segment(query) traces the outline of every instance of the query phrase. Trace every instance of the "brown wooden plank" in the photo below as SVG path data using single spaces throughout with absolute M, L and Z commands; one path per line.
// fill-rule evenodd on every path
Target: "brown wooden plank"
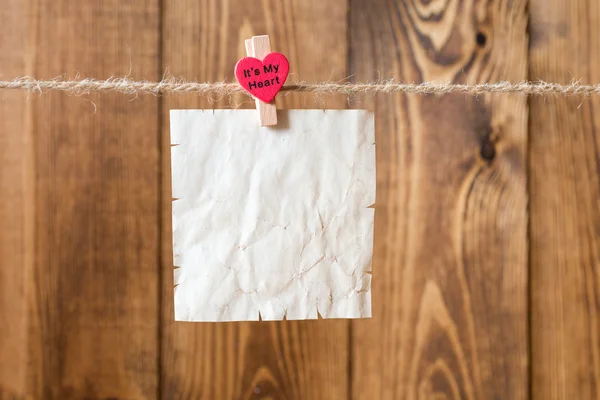
M 534 399 L 600 399 L 600 218 L 600 150 L 598 132 L 600 128 L 600 100 L 596 97 L 592 99 L 553 97 L 531 98 L 529 167 L 530 181 L 532 332 L 532 391 Z M 595 0 L 581 0 L 568 2 L 557 0 L 530 0 L 530 78 L 565 83 L 578 78 L 583 83 L 600 83 L 600 4 Z
M 463 95 L 429 96 L 381 95 L 356 106 L 374 106 L 376 114 L 378 173 L 373 274 L 373 320 L 353 322 L 353 398 L 410 399 L 438 398 L 459 399 L 523 399 L 528 397 L 526 188 L 527 98 L 513 95 L 471 97 Z M 428 2 L 351 0 L 351 71 L 358 82 L 386 77 L 411 82 L 452 80 L 461 83 L 491 82 L 503 79 L 519 81 L 527 77 L 526 1 L 452 2 Z
M 31 199 L 28 192 L 30 186 L 27 181 L 30 161 L 30 140 L 26 122 L 27 108 L 26 93 L 0 91 L 0 194 L 0 219 L 1 223 L 0 236 L 0 398 L 22 397 L 26 392 L 27 354 L 27 274 L 31 267 L 30 249 L 31 243 L 31 219 L 27 209 L 31 206 Z M 22 76 L 28 73 L 26 63 L 27 41 L 27 6 L 20 0 L 7 0 L 0 9 L 0 74 L 4 77 Z
M 32 95 L 30 120 L 34 150 L 34 171 L 35 261 L 31 278 L 33 289 L 30 300 L 30 350 L 35 356 L 31 356 L 28 389 L 35 398 L 55 399 L 155 398 L 157 393 L 158 339 L 159 160 L 158 99 L 152 96 L 136 98 L 108 93 L 79 97 L 58 93 L 48 93 L 41 96 Z M 32 74 L 44 80 L 65 74 L 101 78 L 130 74 L 133 79 L 159 79 L 159 0 L 83 2 L 66 0 L 38 0 L 29 2 Z
M 226 108 L 230 106 L 228 98 L 212 103 L 203 98 L 187 97 L 166 97 L 163 109 L 163 174 L 164 190 L 163 217 L 164 221 L 163 238 L 163 333 L 162 392 L 164 398 L 195 398 L 218 399 L 249 398 L 347 399 L 348 379 L 348 321 L 314 321 L 235 323 L 173 323 L 173 267 L 171 230 L 171 206 L 168 110 L 178 108 Z M 235 63 L 245 55 L 244 40 L 256 35 L 269 34 L 273 51 L 281 52 L 288 56 L 291 66 L 290 82 L 297 78 L 310 81 L 343 78 L 346 74 L 346 0 L 270 0 L 261 2 L 210 0 L 166 0 L 164 14 L 164 65 L 173 76 L 202 81 L 233 80 Z M 318 103 L 313 95 L 290 94 L 277 97 L 278 106 L 285 108 L 345 108 L 345 99 L 326 99 Z M 232 105 L 254 109 L 254 101 L 244 96 L 235 98 Z

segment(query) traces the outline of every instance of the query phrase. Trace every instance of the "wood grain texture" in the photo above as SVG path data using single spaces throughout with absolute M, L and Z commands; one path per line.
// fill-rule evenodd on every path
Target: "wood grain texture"
M 372 319 L 361 321 L 310 321 L 211 324 L 173 323 L 169 126 L 168 111 L 174 108 L 256 107 L 247 97 L 207 100 L 191 96 L 141 97 L 134 99 L 118 94 L 77 97 L 56 93 L 39 95 L 0 91 L 0 262 L 0 398 L 86 399 L 175 398 L 372 399 L 525 399 L 530 391 L 534 399 L 596 399 L 600 397 L 600 188 L 597 129 L 600 124 L 600 99 L 531 98 L 528 149 L 527 100 L 518 95 L 470 96 L 380 95 L 354 98 L 352 107 L 376 110 L 378 177 Z M 530 79 L 563 82 L 581 78 L 584 83 L 600 83 L 600 7 L 595 0 L 529 0 L 530 34 L 528 65 L 526 0 L 332 0 L 262 0 L 108 0 L 100 3 L 62 0 L 6 0 L 0 10 L 0 75 L 9 78 L 26 74 L 48 79 L 65 74 L 101 78 L 129 74 L 134 79 L 159 80 L 163 73 L 200 81 L 233 80 L 233 65 L 245 54 L 244 38 L 269 33 L 274 49 L 288 55 L 292 72 L 287 82 L 339 80 L 352 73 L 355 82 L 391 77 L 410 82 L 445 80 L 470 83 Z M 287 93 L 277 96 L 280 108 L 346 108 L 346 99 Z M 527 328 L 527 185 L 529 189 L 531 337 Z
M 165 117 L 163 125 L 163 266 L 164 276 L 163 291 L 162 394 L 165 399 L 185 398 L 226 399 L 250 398 L 273 399 L 344 399 L 348 397 L 348 377 L 349 355 L 348 322 L 331 320 L 246 323 L 173 323 L 173 267 L 171 227 L 171 198 L 169 138 L 169 120 Z M 343 78 L 346 74 L 346 1 L 294 0 L 267 0 L 260 2 L 236 0 L 166 0 L 164 11 L 163 66 L 173 75 L 201 81 L 233 80 L 235 63 L 245 55 L 244 40 L 256 35 L 270 34 L 272 51 L 282 52 L 290 61 L 290 83 L 295 79 L 313 81 Z M 314 95 L 287 94 L 278 96 L 276 100 L 280 108 L 344 108 L 347 104 L 343 98 L 329 98 L 319 103 Z M 163 115 L 167 116 L 170 108 L 221 108 L 231 106 L 226 98 L 210 103 L 206 99 L 169 97 L 164 100 Z M 243 108 L 255 108 L 254 102 L 246 97 L 236 97 L 232 103 Z
M 532 391 L 534 399 L 600 399 L 600 249 L 599 245 L 600 225 L 600 148 L 598 134 L 600 127 L 600 101 L 596 98 L 591 99 L 550 97 L 531 99 L 529 168 L 531 201 L 530 205 L 532 330 Z M 531 79 L 541 79 L 565 83 L 578 78 L 584 83 L 600 83 L 600 4 L 594 0 L 580 0 L 569 2 L 557 0 L 531 0 L 529 5 L 531 38 L 529 75 Z
M 31 96 L 31 126 L 34 150 L 34 267 L 29 278 L 33 287 L 30 299 L 30 365 L 28 391 L 35 399 L 140 399 L 157 397 L 158 357 L 159 167 L 158 100 L 154 97 L 129 98 L 117 94 L 77 97 L 48 92 L 42 96 Z M 112 0 L 97 2 L 74 2 L 69 0 L 29 1 L 32 74 L 46 79 L 64 74 L 101 77 L 130 74 L 133 79 L 159 79 L 159 0 L 136 1 Z
M 471 97 L 459 95 L 434 96 L 378 95 L 371 101 L 356 100 L 354 107 L 375 107 L 378 176 L 373 273 L 373 320 L 353 321 L 352 397 L 358 399 L 523 399 L 528 397 L 528 376 L 526 192 L 527 98 L 513 95 Z M 439 80 L 463 83 L 493 82 L 502 79 L 519 81 L 527 77 L 526 1 L 420 1 L 351 0 L 351 72 L 356 81 L 376 80 L 381 76 L 411 82 Z
M 0 92 L 0 194 L 0 219 L 1 223 L 0 236 L 0 398 L 17 398 L 26 394 L 27 360 L 28 356 L 27 335 L 28 314 L 27 309 L 27 285 L 31 262 L 30 254 L 32 221 L 28 212 L 31 205 L 30 190 L 30 140 L 27 122 L 27 94 L 16 92 Z M 0 9 L 0 76 L 14 76 L 27 74 L 28 27 L 27 20 L 27 8 L 21 0 L 7 0 Z

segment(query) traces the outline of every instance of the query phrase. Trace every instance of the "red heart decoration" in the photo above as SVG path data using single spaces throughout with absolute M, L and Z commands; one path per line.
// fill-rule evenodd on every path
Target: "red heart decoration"
M 267 55 L 262 61 L 252 57 L 247 57 L 243 58 L 236 64 L 235 71 L 236 78 L 243 88 L 247 91 L 254 97 L 266 103 L 271 102 L 275 97 L 285 82 L 289 73 L 289 61 L 283 54 L 274 52 Z

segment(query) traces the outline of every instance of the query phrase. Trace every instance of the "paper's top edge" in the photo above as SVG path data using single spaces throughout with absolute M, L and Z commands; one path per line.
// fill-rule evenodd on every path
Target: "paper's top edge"
M 277 111 L 283 112 L 296 111 L 319 112 L 333 111 L 338 112 L 368 112 L 372 113 L 375 110 L 365 109 L 277 109 Z M 169 112 L 182 112 L 191 111 L 212 112 L 232 111 L 249 112 L 257 112 L 256 109 L 191 109 L 170 109 Z

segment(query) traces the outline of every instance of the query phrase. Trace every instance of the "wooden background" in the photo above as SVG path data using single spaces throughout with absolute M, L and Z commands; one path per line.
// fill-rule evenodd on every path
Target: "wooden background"
M 376 110 L 378 173 L 372 319 L 249 323 L 173 323 L 168 114 L 170 108 L 230 107 L 227 98 L 212 103 L 194 96 L 140 97 L 112 94 L 73 97 L 60 93 L 39 94 L 1 91 L 0 104 L 0 398 L 65 399 L 586 399 L 600 399 L 600 138 L 600 99 L 548 97 L 528 99 L 520 95 L 468 96 L 381 95 L 351 98 L 291 94 L 278 97 L 280 108 L 367 108 Z M 363 82 L 387 77 L 412 82 L 439 80 L 467 83 L 530 80 L 600 82 L 600 3 L 596 0 L 237 0 L 2 0 L 0 10 L 0 70 L 3 80 L 28 74 L 40 78 L 129 76 L 134 79 L 158 80 L 165 74 L 202 81 L 232 79 L 235 62 L 245 54 L 243 40 L 257 34 L 271 34 L 273 49 L 289 55 L 293 80 L 316 81 L 350 79 Z M 233 99 L 236 106 L 251 108 L 254 103 L 243 97 Z

